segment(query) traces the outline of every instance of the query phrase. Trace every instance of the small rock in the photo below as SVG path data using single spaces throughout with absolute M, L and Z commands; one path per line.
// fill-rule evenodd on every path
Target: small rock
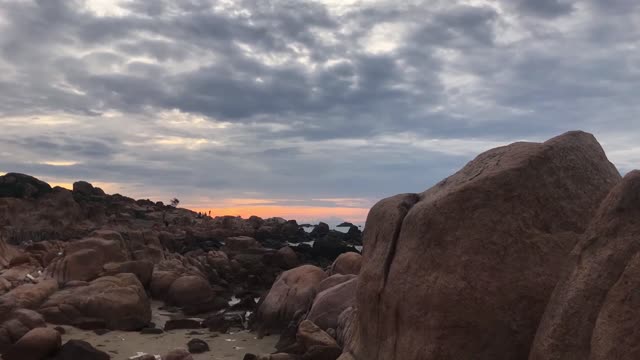
M 55 330 L 61 334 L 62 335 L 66 334 L 66 331 L 64 327 L 60 326 L 56 326 L 55 328 L 54 326 L 54 330 Z
M 155 328 L 145 328 L 140 331 L 141 334 L 146 335 L 155 335 L 164 333 L 165 332 L 161 329 L 157 328 L 153 327 Z
M 109 360 L 110 356 L 106 353 L 94 348 L 92 345 L 87 342 L 79 340 L 70 340 L 63 345 L 56 359 L 57 360 L 76 360 L 80 359 L 85 360 Z
M 93 331 L 96 335 L 101 336 L 106 334 L 110 332 L 110 330 L 108 329 L 95 329 L 97 330 L 93 330 Z
M 162 357 L 163 360 L 193 360 L 193 358 L 191 355 L 187 350 L 183 349 L 175 349 L 170 352 Z
M 210 351 L 208 344 L 204 341 L 200 339 L 193 339 L 187 343 L 189 352 L 193 354 L 197 354 L 206 352 Z
M 198 329 L 202 328 L 200 321 L 193 319 L 173 319 L 169 320 L 165 323 L 164 330 L 167 331 L 179 329 Z
M 342 351 L 339 347 L 335 346 L 311 346 L 307 351 L 302 357 L 302 360 L 334 360 L 338 359 L 341 355 Z
M 299 326 L 296 336 L 297 340 L 302 344 L 308 349 L 314 346 L 337 347 L 337 343 L 334 339 L 312 322 L 308 320 L 304 320 Z

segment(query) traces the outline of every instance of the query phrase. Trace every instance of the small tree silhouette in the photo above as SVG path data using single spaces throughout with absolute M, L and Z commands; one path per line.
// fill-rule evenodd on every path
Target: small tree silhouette
M 178 198 L 174 198 L 170 200 L 170 205 L 175 208 L 176 207 L 179 205 L 180 201 Z

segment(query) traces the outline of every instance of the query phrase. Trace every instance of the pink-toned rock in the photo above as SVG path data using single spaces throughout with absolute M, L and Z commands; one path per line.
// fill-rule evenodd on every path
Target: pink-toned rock
M 297 341 L 305 347 L 306 350 L 314 346 L 324 346 L 337 347 L 337 343 L 334 339 L 312 322 L 308 320 L 305 320 L 300 323 L 296 336 Z
M 2 321 L 0 321 L 0 353 L 6 351 L 10 346 L 21 338 L 32 329 L 46 326 L 46 323 L 41 315 L 33 311 L 25 309 L 18 309 L 4 315 Z
M 47 268 L 45 272 L 46 276 L 56 280 L 61 286 L 72 281 L 89 281 L 97 278 L 103 269 L 103 265 L 99 252 L 93 249 L 82 249 L 61 258 L 54 260 Z
M 357 277 L 356 275 L 346 275 L 336 274 L 338 275 L 333 275 L 320 282 L 317 287 L 317 292 L 319 293 L 323 291 L 343 283 L 353 279 Z
M 314 323 L 320 328 L 324 330 L 331 329 L 337 329 L 338 325 L 338 319 L 341 313 L 348 308 L 355 306 L 356 294 L 358 279 L 354 278 L 348 281 L 330 288 L 319 293 L 316 297 L 307 318 Z
M 36 309 L 50 296 L 58 290 L 58 283 L 54 280 L 48 279 L 50 280 L 43 280 L 35 284 L 26 284 L 15 288 L 1 297 L 0 298 L 1 299 L 9 300 L 14 303 L 16 308 Z
M 260 306 L 257 313 L 256 320 L 261 331 L 282 331 L 294 317 L 297 312 L 306 312 L 311 305 L 316 295 L 316 288 L 319 283 L 327 277 L 326 273 L 321 269 L 315 266 L 309 265 L 304 265 L 282 273 L 276 281 Z
M 119 263 L 108 263 L 103 266 L 103 272 L 100 276 L 106 276 L 115 275 L 121 273 L 132 273 L 138 278 L 145 288 L 149 286 L 151 281 L 154 268 L 154 264 L 152 262 L 144 260 L 135 260 Z
M 331 274 L 337 274 L 350 275 L 348 274 L 358 275 L 360 271 L 362 262 L 362 257 L 360 254 L 352 252 L 346 252 L 348 253 L 341 254 L 334 262 L 331 267 Z
M 28 332 L 13 345 L 9 349 L 3 356 L 3 360 L 43 360 L 56 353 L 61 348 L 61 335 L 55 330 L 51 328 L 35 328 Z
M 571 132 L 542 143 L 517 143 L 488 151 L 480 155 L 461 170 L 423 193 L 399 195 L 380 201 L 369 212 L 364 234 L 365 250 L 359 279 L 357 300 L 358 316 L 357 344 L 353 354 L 358 360 L 523 359 L 527 357 L 545 307 L 566 263 L 567 257 L 608 193 L 620 180 L 619 174 L 593 136 L 580 132 Z
M 192 355 L 185 349 L 183 349 L 179 348 L 181 349 L 176 349 L 171 351 L 162 357 L 163 360 L 193 360 L 193 359 Z
M 177 279 L 170 286 L 168 293 L 168 301 L 172 304 L 185 308 L 188 313 L 195 313 L 207 311 L 214 297 L 214 291 L 208 282 L 200 276 L 185 276 Z
M 635 170 L 627 174 L 619 185 L 610 192 L 578 244 L 568 257 L 567 270 L 557 284 L 540 323 L 530 355 L 529 360 L 631 360 L 640 358 L 640 298 L 637 293 L 640 288 L 640 204 L 640 171 Z
M 57 258 L 51 262 L 45 271 L 46 276 L 57 280 L 61 286 L 68 282 L 77 280 L 82 281 L 89 281 L 95 279 L 102 273 L 104 265 L 108 263 L 116 263 L 126 261 L 128 257 L 125 251 L 119 242 L 113 240 L 109 240 L 98 238 L 89 238 L 81 240 L 74 241 L 67 244 L 64 250 L 65 256 Z
M 86 286 L 64 289 L 54 294 L 40 307 L 40 311 L 49 322 L 57 324 L 70 325 L 75 325 L 81 322 L 85 322 L 89 319 L 100 320 L 109 329 L 130 331 L 140 329 L 147 325 L 151 319 L 150 303 L 143 286 L 135 275 L 128 273 L 97 278 Z

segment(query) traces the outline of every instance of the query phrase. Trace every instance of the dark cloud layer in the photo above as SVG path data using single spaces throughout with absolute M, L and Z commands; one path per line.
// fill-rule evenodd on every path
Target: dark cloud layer
M 81 178 L 136 187 L 137 195 L 177 193 L 194 198 L 203 194 L 215 198 L 252 196 L 299 199 L 355 197 L 370 201 L 396 192 L 419 191 L 445 176 L 484 149 L 518 139 L 541 140 L 572 128 L 595 132 L 623 172 L 640 162 L 638 117 L 640 105 L 635 97 L 640 85 L 639 17 L 635 0 L 456 1 L 311 1 L 261 0 L 211 1 L 0 0 L 0 118 L 2 122 L 0 171 L 28 171 L 52 179 Z

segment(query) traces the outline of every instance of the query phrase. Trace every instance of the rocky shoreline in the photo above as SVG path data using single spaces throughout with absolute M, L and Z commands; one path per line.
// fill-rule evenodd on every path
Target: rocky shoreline
M 161 355 L 149 349 L 126 353 L 127 345 L 116 354 L 103 352 L 98 348 L 70 343 L 79 349 L 61 346 L 61 338 L 67 342 L 74 337 L 97 340 L 111 333 L 129 332 L 123 338 L 133 345 L 150 336 L 156 336 L 159 350 L 173 343 L 174 334 L 180 339 L 187 331 L 205 335 L 242 334 L 250 328 L 260 300 L 282 272 L 304 264 L 329 267 L 339 254 L 349 252 L 358 253 L 355 247 L 362 244 L 361 231 L 351 224 L 348 232 L 330 230 L 327 224 L 321 223 L 308 232 L 295 222 L 279 218 L 263 219 L 256 217 L 245 219 L 228 216 L 214 218 L 147 200 L 135 200 L 117 194 L 110 195 L 86 182 L 75 182 L 72 191 L 51 186 L 25 174 L 5 174 L 0 179 L 0 350 L 4 360 L 44 359 L 57 354 L 57 358 L 66 359 L 75 351 L 91 353 L 100 358 L 128 359 L 139 352 Z M 241 339 L 260 346 L 244 346 L 251 350 L 272 348 L 276 342 L 254 339 L 255 335 L 247 334 Z M 164 324 L 156 321 L 160 311 L 172 316 Z M 235 358 L 243 358 L 239 350 L 234 350 Z M 62 335 L 53 329 L 66 330 Z M 160 302 L 163 307 L 151 306 Z M 42 341 L 42 346 L 31 345 Z
M 26 175 L 8 174 L 0 178 L 0 224 L 4 235 L 0 243 L 0 350 L 4 360 L 79 359 L 165 359 L 324 360 L 543 360 L 630 360 L 639 358 L 640 299 L 637 295 L 640 245 L 640 172 L 634 170 L 622 178 L 592 134 L 571 131 L 542 143 L 517 143 L 487 151 L 468 163 L 464 168 L 422 193 L 397 195 L 380 201 L 369 212 L 364 233 L 350 223 L 348 232 L 333 231 L 323 223 L 308 232 L 293 220 L 225 217 L 212 218 L 159 203 L 109 195 L 85 182 L 75 183 L 73 191 L 53 187 Z

